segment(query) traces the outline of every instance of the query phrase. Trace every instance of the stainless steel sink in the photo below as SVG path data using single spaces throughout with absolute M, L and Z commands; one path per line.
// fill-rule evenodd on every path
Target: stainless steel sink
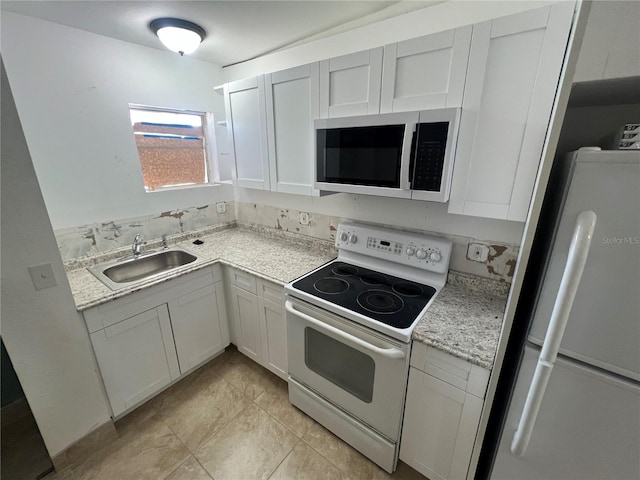
M 90 272 L 111 289 L 115 290 L 161 276 L 169 272 L 174 272 L 180 269 L 184 269 L 205 261 L 194 254 L 182 249 L 175 248 L 143 254 L 139 257 L 118 260 L 90 267 Z

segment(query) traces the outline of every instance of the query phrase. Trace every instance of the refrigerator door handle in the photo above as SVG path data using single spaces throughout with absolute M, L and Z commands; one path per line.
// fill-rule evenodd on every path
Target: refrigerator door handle
M 567 260 L 545 338 L 536 367 L 533 379 L 528 392 L 521 417 L 511 445 L 511 453 L 521 457 L 525 452 L 532 434 L 553 366 L 557 356 L 566 326 L 581 279 L 589 252 L 597 217 L 593 211 L 583 211 L 578 215 L 568 255 Z

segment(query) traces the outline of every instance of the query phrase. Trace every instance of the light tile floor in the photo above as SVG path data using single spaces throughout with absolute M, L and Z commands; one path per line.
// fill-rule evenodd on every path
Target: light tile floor
M 289 403 L 286 383 L 230 347 L 226 352 L 117 422 L 116 427 L 120 436 L 116 442 L 95 453 L 79 466 L 48 476 L 47 480 L 148 480 L 325 479 L 381 480 L 385 479 L 424 480 L 422 476 L 403 463 L 399 463 L 398 470 L 391 476 Z

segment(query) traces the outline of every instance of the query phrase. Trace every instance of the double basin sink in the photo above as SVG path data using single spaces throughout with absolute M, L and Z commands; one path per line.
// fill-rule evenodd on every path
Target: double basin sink
M 144 253 L 137 257 L 130 257 L 97 265 L 89 268 L 90 272 L 112 290 L 116 290 L 158 278 L 162 276 L 192 267 L 206 260 L 180 248 L 173 248 L 154 252 Z

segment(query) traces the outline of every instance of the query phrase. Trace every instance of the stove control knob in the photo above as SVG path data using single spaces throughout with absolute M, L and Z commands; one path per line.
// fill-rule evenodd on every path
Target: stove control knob
M 415 254 L 415 249 L 411 247 L 408 247 L 406 250 L 406 254 L 409 256 L 411 256 Z
M 357 236 L 355 234 L 351 234 L 350 233 L 349 238 L 350 243 L 355 244 L 357 241 Z
M 442 257 L 441 253 L 437 251 L 430 252 L 429 259 L 435 263 L 438 263 L 442 258 Z
M 422 249 L 418 249 L 416 252 L 416 257 L 419 259 L 424 259 L 427 257 L 427 253 Z
M 340 240 L 346 242 L 348 238 L 348 236 L 346 232 L 342 232 L 340 235 Z

